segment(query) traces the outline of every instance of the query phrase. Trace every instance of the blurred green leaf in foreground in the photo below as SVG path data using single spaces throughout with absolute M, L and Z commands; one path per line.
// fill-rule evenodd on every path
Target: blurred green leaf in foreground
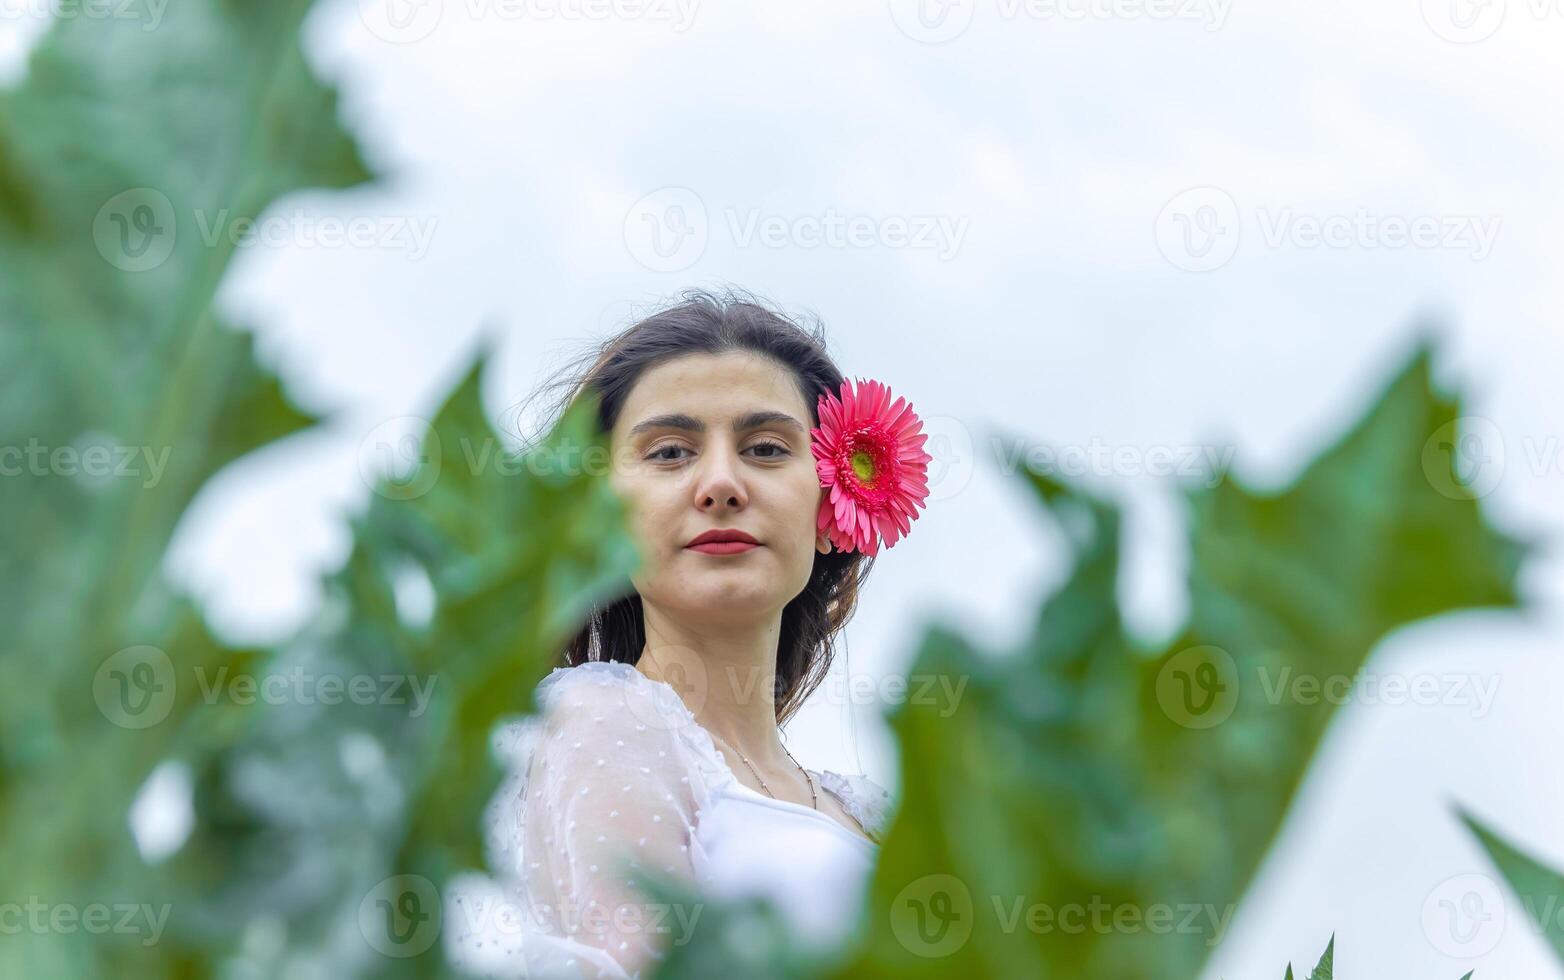
M 1118 508 L 1034 471 L 1025 478 L 1072 540 L 1075 570 L 1044 606 L 1035 631 L 1017 650 L 979 651 L 952 629 L 932 628 L 911 669 L 912 678 L 943 678 L 932 690 L 964 690 L 957 704 L 905 703 L 891 717 L 900 745 L 903 798 L 874 882 L 865 941 L 840 971 L 842 977 L 1055 976 L 1180 980 L 1200 974 L 1282 821 L 1336 706 L 1296 683 L 1353 679 L 1384 635 L 1409 622 L 1463 608 L 1512 606 L 1523 547 L 1485 524 L 1476 501 L 1449 481 L 1449 448 L 1434 437 L 1456 422 L 1458 406 L 1432 389 L 1429 353 L 1421 350 L 1393 380 L 1364 419 L 1284 489 L 1259 493 L 1228 479 L 1187 491 L 1190 549 L 1188 623 L 1176 640 L 1163 649 L 1141 649 L 1127 636 L 1116 599 L 1121 523 Z
M 7 554 L 27 558 L 5 566 L 6 676 L 27 681 L 0 686 L 0 856 L 6 900 L 41 908 L 21 934 L 0 941 L 0 976 L 202 976 L 235 970 L 273 975 L 441 974 L 440 891 L 451 874 L 484 867 L 480 816 L 498 779 L 489 740 L 497 718 L 528 709 L 531 689 L 587 606 L 620 583 L 637 558 L 621 527 L 621 505 L 594 471 L 607 468 L 586 402 L 526 457 L 511 450 L 484 419 L 476 365 L 419 440 L 420 466 L 377 485 L 345 566 L 328 581 L 321 615 L 273 653 L 225 650 L 159 572 L 172 532 L 197 489 L 225 464 L 311 423 L 254 359 L 250 337 L 220 321 L 213 300 L 237 241 L 202 229 L 253 218 L 289 190 L 354 186 L 370 176 L 335 118 L 335 97 L 310 76 L 297 45 L 307 3 L 294 0 L 195 0 L 170 6 L 154 32 L 126 19 L 61 18 L 33 52 L 26 81 L 0 98 L 0 361 L 6 365 L 2 445 L 23 450 L 24 471 L 0 480 Z M 193 832 L 173 856 L 149 868 L 129 830 L 131 802 L 160 761 L 191 783 Z M 121 928 L 88 926 L 101 910 Z
M 159 571 L 173 529 L 198 489 L 226 463 L 312 423 L 255 362 L 250 335 L 221 320 L 212 301 L 234 245 L 222 235 L 208 245 L 197 232 L 198 220 L 253 218 L 282 194 L 304 187 L 345 188 L 368 178 L 353 143 L 335 124 L 335 97 L 308 74 L 296 41 L 304 3 L 194 0 L 173 5 L 153 34 L 131 19 L 59 18 L 32 54 L 24 82 L 0 95 L 0 440 L 10 464 L 0 482 L 5 561 L 0 577 L 0 619 L 6 623 L 0 691 L 0 858 L 6 899 L 43 906 L 29 927 L 0 941 L 0 977 L 74 977 L 201 971 L 159 939 L 175 915 L 149 898 L 125 817 L 132 799 L 156 761 L 183 751 L 181 730 L 203 705 L 193 671 L 248 663 L 245 652 L 222 650 L 189 600 L 172 590 Z M 133 908 L 130 933 L 82 921 L 101 906 Z

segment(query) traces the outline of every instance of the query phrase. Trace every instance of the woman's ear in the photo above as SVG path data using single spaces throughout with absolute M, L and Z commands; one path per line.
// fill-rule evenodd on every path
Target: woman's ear
M 816 546 L 816 550 L 822 555 L 831 553 L 831 546 L 826 534 L 823 532 L 817 533 Z

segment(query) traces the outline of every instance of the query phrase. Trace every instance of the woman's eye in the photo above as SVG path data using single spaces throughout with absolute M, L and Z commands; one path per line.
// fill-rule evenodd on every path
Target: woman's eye
M 771 452 L 765 452 L 758 454 L 760 458 L 774 459 L 790 454 L 787 447 L 778 443 L 770 442 L 760 442 L 749 448 L 753 450 L 771 450 Z
M 772 442 L 759 442 L 747 448 L 751 451 L 755 451 L 756 458 L 769 459 L 778 459 L 790 454 L 790 450 L 783 444 Z M 649 461 L 674 462 L 684 458 L 678 454 L 688 452 L 687 447 L 675 444 L 660 447 L 649 452 L 644 458 Z

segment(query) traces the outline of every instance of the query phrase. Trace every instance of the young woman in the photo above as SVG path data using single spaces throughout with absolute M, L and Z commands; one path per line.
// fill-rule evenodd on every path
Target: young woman
M 710 895 L 768 895 L 802 935 L 829 943 L 852 928 L 889 810 L 887 791 L 863 776 L 806 769 L 785 748 L 780 729 L 825 677 L 834 656 L 833 640 L 851 616 L 880 538 L 894 544 L 927 494 L 917 416 L 874 381 L 853 397 L 819 336 L 753 301 L 694 292 L 602 344 L 565 401 L 596 392 L 601 429 L 609 435 L 613 484 L 624 501 L 644 560 L 624 596 L 598 609 L 564 652 L 564 664 L 538 685 L 541 716 L 526 723 L 517 791 L 511 800 L 515 851 L 509 857 L 524 896 L 523 933 L 515 947 L 533 976 L 635 976 L 689 935 L 688 911 L 657 906 L 630 881 L 634 869 L 676 876 Z

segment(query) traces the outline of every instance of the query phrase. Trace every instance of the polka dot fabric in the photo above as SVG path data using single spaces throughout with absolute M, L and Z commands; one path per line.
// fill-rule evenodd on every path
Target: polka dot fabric
M 699 833 L 702 819 L 736 779 L 706 731 L 695 720 L 672 687 L 646 677 L 628 663 L 603 662 L 556 669 L 537 686 L 538 714 L 505 727 L 500 748 L 509 748 L 513 769 L 491 812 L 491 849 L 498 868 L 510 874 L 510 892 L 520 920 L 484 958 L 491 976 L 618 978 L 649 976 L 663 953 L 673 913 L 645 896 L 629 879 L 633 868 L 672 875 L 706 891 L 712 880 L 699 881 L 695 869 L 713 866 Z M 889 795 L 865 777 L 822 772 L 818 781 L 876 841 L 882 835 L 889 810 Z

